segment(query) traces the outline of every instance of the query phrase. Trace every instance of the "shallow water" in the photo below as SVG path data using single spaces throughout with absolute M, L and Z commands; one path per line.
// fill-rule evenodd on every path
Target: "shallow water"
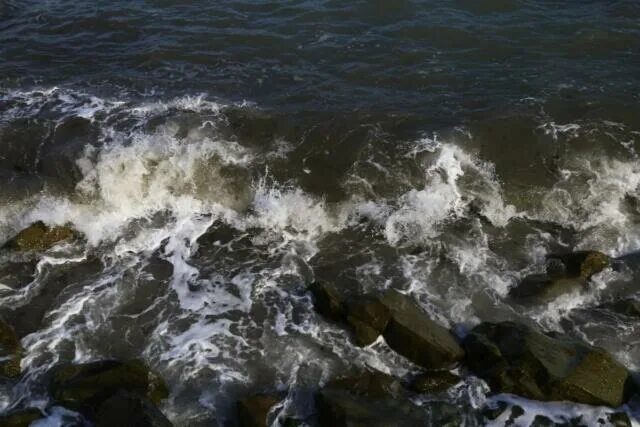
M 570 3 L 541 0 L 364 1 L 206 2 L 139 1 L 77 2 L 51 0 L 0 2 L 0 242 L 34 221 L 74 226 L 85 238 L 38 255 L 0 254 L 0 315 L 13 324 L 26 350 L 21 382 L 1 384 L 0 409 L 26 403 L 47 406 L 41 376 L 57 361 L 142 358 L 167 380 L 172 393 L 161 409 L 178 426 L 206 426 L 233 422 L 234 399 L 259 391 L 289 390 L 287 410 L 303 416 L 310 411 L 307 392 L 333 376 L 367 365 L 400 376 L 417 369 L 380 341 L 367 348 L 357 347 L 342 328 L 315 314 L 307 287 L 312 280 L 325 280 L 358 293 L 393 287 L 410 293 L 433 318 L 463 334 L 479 321 L 518 320 L 561 331 L 607 349 L 635 373 L 640 369 L 640 320 L 593 308 L 603 302 L 640 294 L 632 267 L 601 272 L 587 291 L 564 296 L 545 306 L 522 306 L 505 298 L 510 287 L 525 275 L 542 271 L 546 253 L 570 249 L 596 249 L 616 257 L 640 251 L 640 121 L 640 7 L 636 1 L 587 1 Z M 482 381 L 462 371 L 466 380 L 443 397 L 470 414 L 492 399 Z M 607 409 L 528 401 L 504 395 L 528 410 L 526 418 L 584 413 L 592 423 Z M 638 418 L 640 406 L 635 402 L 622 409 Z M 48 425 L 59 425 L 62 414 L 51 415 Z

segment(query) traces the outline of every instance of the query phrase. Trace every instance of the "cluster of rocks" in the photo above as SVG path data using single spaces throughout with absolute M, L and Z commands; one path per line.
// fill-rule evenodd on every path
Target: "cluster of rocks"
M 98 427 L 127 426 L 154 427 L 168 427 L 172 425 L 159 409 L 157 405 L 168 396 L 168 389 L 161 378 L 138 360 L 125 361 L 109 360 L 103 360 L 84 364 L 75 364 L 67 363 L 54 366 L 46 375 L 47 390 L 51 400 L 46 408 L 13 408 L 0 416 L 0 425 L 10 427 L 26 427 L 37 421 L 45 418 L 51 408 L 62 407 L 80 414 L 83 419 Z M 23 230 L 3 245 L 4 250 L 41 252 L 49 249 L 58 244 L 78 238 L 78 233 L 68 227 L 50 227 L 41 222 L 36 222 Z M 19 338 L 14 329 L 6 320 L 0 317 L 0 380 L 19 379 L 21 372 L 21 363 L 23 352 Z M 80 420 L 77 425 L 85 425 Z
M 76 412 L 97 427 L 123 426 L 158 427 L 168 427 L 172 425 L 156 406 L 168 396 L 168 390 L 162 379 L 138 360 L 127 361 L 103 360 L 84 364 L 73 364 L 69 363 L 57 365 L 47 374 L 48 391 L 51 398 L 48 408 L 60 406 Z M 0 416 L 0 426 L 27 427 L 33 422 L 46 417 L 45 411 L 38 408 L 23 408 L 11 410 Z

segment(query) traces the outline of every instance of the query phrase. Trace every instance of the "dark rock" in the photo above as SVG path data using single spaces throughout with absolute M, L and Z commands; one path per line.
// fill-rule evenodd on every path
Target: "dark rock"
M 461 360 L 464 356 L 464 351 L 449 330 L 430 319 L 426 313 L 409 297 L 394 290 L 390 290 L 381 296 L 380 300 L 390 312 L 390 318 L 383 334 L 387 343 L 392 349 L 413 362 L 428 369 L 446 368 Z
M 78 365 L 74 364 L 63 364 L 53 368 L 49 386 L 52 397 L 66 407 L 79 411 L 91 418 L 102 404 L 112 396 L 121 391 L 131 392 L 149 398 L 155 405 L 168 396 L 168 391 L 163 381 L 146 367 L 142 362 L 134 360 L 125 362 L 112 360 L 105 360 Z
M 527 276 L 515 287 L 510 292 L 510 296 L 519 299 L 528 299 L 542 302 L 551 300 L 563 294 L 586 288 L 592 275 L 600 272 L 605 268 L 610 265 L 611 261 L 607 255 L 596 251 L 578 251 L 565 254 L 552 254 L 547 256 L 547 274 L 535 274 Z
M 615 412 L 617 413 L 612 413 L 608 415 L 608 420 L 610 424 L 614 427 L 632 427 L 631 421 L 626 413 L 620 412 Z
M 162 413 L 147 397 L 125 391 L 120 391 L 105 400 L 98 406 L 94 420 L 95 427 L 131 426 L 132 427 L 172 427 L 171 423 Z
M 640 317 L 640 300 L 631 298 L 622 300 L 601 305 L 600 307 L 605 308 L 614 312 L 625 315 L 631 317 Z
M 332 285 L 325 282 L 320 282 L 316 281 L 310 285 L 310 290 L 312 294 L 315 310 L 320 314 L 334 321 L 343 322 L 346 320 L 346 310 L 345 303 L 337 289 Z
M 428 425 L 448 427 L 456 427 L 465 424 L 461 416 L 460 408 L 444 402 L 430 402 L 423 407 L 415 406 L 408 398 L 408 393 L 396 379 L 386 374 L 376 371 L 366 370 L 359 375 L 335 380 L 328 383 L 316 396 L 316 405 L 318 425 L 322 427 L 361 426 L 384 427 L 418 425 Z
M 518 299 L 534 299 L 540 302 L 552 300 L 563 294 L 572 292 L 576 290 L 586 288 L 587 282 L 581 278 L 553 278 L 547 274 L 535 274 L 526 277 L 515 287 L 510 291 L 509 295 Z
M 607 255 L 597 251 L 577 251 L 565 254 L 552 254 L 547 256 L 548 262 L 560 261 L 564 266 L 564 271 L 561 277 L 570 278 L 578 278 L 589 279 L 591 276 L 600 272 L 610 265 L 611 261 Z
M 23 251 L 28 250 L 35 250 L 40 251 L 48 249 L 62 241 L 74 238 L 76 234 L 71 228 L 62 226 L 50 227 L 40 221 L 38 221 L 21 231 L 4 245 L 7 248 L 19 250 Z
M 371 344 L 383 333 L 387 326 L 390 318 L 390 313 L 386 306 L 377 298 L 367 297 L 359 299 L 352 303 L 348 304 L 347 320 L 354 332 L 357 344 L 363 346 Z
M 270 425 L 272 420 L 268 420 L 269 413 L 274 406 L 280 402 L 281 396 L 265 394 L 261 394 L 242 399 L 237 402 L 238 423 L 240 427 L 266 427 Z
M 17 410 L 11 411 L 8 413 L 0 415 L 0 426 L 5 427 L 29 427 L 31 424 L 33 422 L 44 418 L 40 410 L 33 408 L 29 408 L 27 409 Z
M 628 370 L 603 350 L 573 341 L 566 341 L 559 338 L 552 338 L 532 328 L 511 322 L 483 323 L 473 329 L 464 340 L 468 365 L 475 374 L 486 380 L 494 391 L 517 394 L 528 398 L 545 401 L 556 400 L 565 400 L 594 405 L 602 405 L 617 407 L 626 401 L 632 391 L 633 384 Z
M 411 389 L 418 393 L 430 394 L 443 392 L 447 390 L 451 387 L 459 383 L 461 379 L 456 375 L 448 371 L 431 371 L 429 372 L 421 373 L 414 378 L 411 383 Z
M 13 328 L 0 316 L 0 375 L 8 377 L 15 377 L 19 375 L 21 370 L 20 364 L 22 357 L 22 349 L 18 338 Z

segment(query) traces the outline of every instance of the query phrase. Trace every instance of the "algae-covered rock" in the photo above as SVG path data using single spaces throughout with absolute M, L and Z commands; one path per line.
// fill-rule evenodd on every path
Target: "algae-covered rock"
M 240 427 L 266 427 L 270 425 L 272 420 L 268 420 L 268 417 L 271 410 L 281 400 L 281 396 L 269 394 L 259 394 L 242 399 L 237 402 L 238 423 Z
M 551 254 L 547 256 L 547 270 L 545 274 L 535 274 L 527 276 L 516 286 L 510 290 L 510 296 L 517 299 L 525 299 L 536 302 L 544 302 L 552 300 L 564 294 L 585 289 L 588 285 L 589 278 L 600 272 L 610 265 L 610 258 L 601 252 L 593 251 L 577 251 L 564 254 Z
M 74 238 L 76 234 L 71 228 L 64 226 L 60 226 L 50 227 L 40 221 L 38 221 L 21 231 L 4 245 L 7 248 L 19 250 L 33 250 L 40 251 L 48 249 L 62 241 Z
M 0 415 L 0 426 L 5 427 L 29 427 L 32 423 L 36 421 L 44 418 L 40 410 L 33 408 L 28 408 L 26 409 L 14 410 L 4 414 Z
M 13 328 L 0 316 L 0 376 L 15 377 L 19 375 L 21 370 L 20 364 L 22 357 L 22 349 L 18 338 Z
M 545 401 L 565 400 L 594 405 L 617 407 L 627 400 L 633 388 L 632 381 L 628 370 L 602 349 L 573 341 L 550 337 L 532 328 L 512 322 L 483 323 L 474 328 L 467 336 L 464 341 L 468 365 L 475 374 L 487 381 L 494 391 L 517 394 L 528 398 Z
M 92 415 L 103 402 L 120 391 L 132 392 L 148 398 L 156 404 L 168 396 L 167 388 L 163 381 L 140 361 L 125 361 L 106 360 L 82 364 L 63 364 L 53 368 L 49 385 L 50 392 L 53 398 L 65 406 L 78 411 Z
M 415 363 L 428 369 L 437 369 L 449 367 L 464 358 L 464 351 L 450 331 L 429 318 L 427 314 L 409 297 L 394 290 L 386 291 L 379 299 L 390 312 L 390 318 L 383 334 L 387 343 L 392 349 Z
M 105 400 L 98 406 L 94 420 L 95 427 L 131 426 L 140 427 L 172 427 L 171 423 L 153 403 L 146 397 L 139 394 L 123 391 L 119 391 Z
M 429 371 L 418 375 L 414 377 L 410 385 L 412 390 L 418 393 L 430 394 L 444 392 L 461 381 L 460 377 L 446 370 L 440 371 Z

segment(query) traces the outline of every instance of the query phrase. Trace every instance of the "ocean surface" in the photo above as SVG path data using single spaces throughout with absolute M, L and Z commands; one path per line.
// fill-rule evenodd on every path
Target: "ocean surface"
M 356 367 L 369 366 L 402 378 L 416 367 L 390 350 L 382 339 L 364 349 L 355 345 L 344 328 L 315 313 L 307 285 L 317 279 L 366 293 L 393 287 L 411 295 L 432 318 L 462 335 L 481 321 L 517 320 L 561 332 L 606 349 L 634 373 L 640 369 L 640 320 L 595 307 L 605 302 L 640 295 L 637 279 L 610 268 L 595 276 L 589 289 L 563 296 L 546 305 L 524 306 L 510 302 L 506 293 L 525 276 L 543 270 L 545 254 L 566 250 L 594 249 L 616 257 L 640 251 L 640 3 L 635 0 L 522 0 L 362 1 L 138 0 L 132 1 L 0 0 L 0 243 L 35 221 L 74 227 L 84 238 L 24 260 L 0 251 L 0 270 L 19 261 L 32 269 L 0 280 L 0 313 L 14 327 L 25 350 L 20 381 L 0 382 L 0 412 L 13 406 L 45 406 L 48 398 L 41 379 L 56 362 L 141 358 L 166 380 L 171 392 L 160 408 L 176 426 L 233 426 L 235 399 L 260 391 L 288 390 L 287 411 L 304 417 L 310 411 L 304 391 Z M 466 426 L 478 425 L 476 414 L 493 397 L 483 381 L 461 369 L 464 381 L 440 397 L 468 415 Z M 586 425 L 593 425 L 606 408 L 529 401 L 504 395 L 526 409 L 526 417 L 583 414 Z M 640 416 L 639 402 L 620 408 L 633 418 Z M 43 425 L 65 425 L 60 412 L 54 412 Z

